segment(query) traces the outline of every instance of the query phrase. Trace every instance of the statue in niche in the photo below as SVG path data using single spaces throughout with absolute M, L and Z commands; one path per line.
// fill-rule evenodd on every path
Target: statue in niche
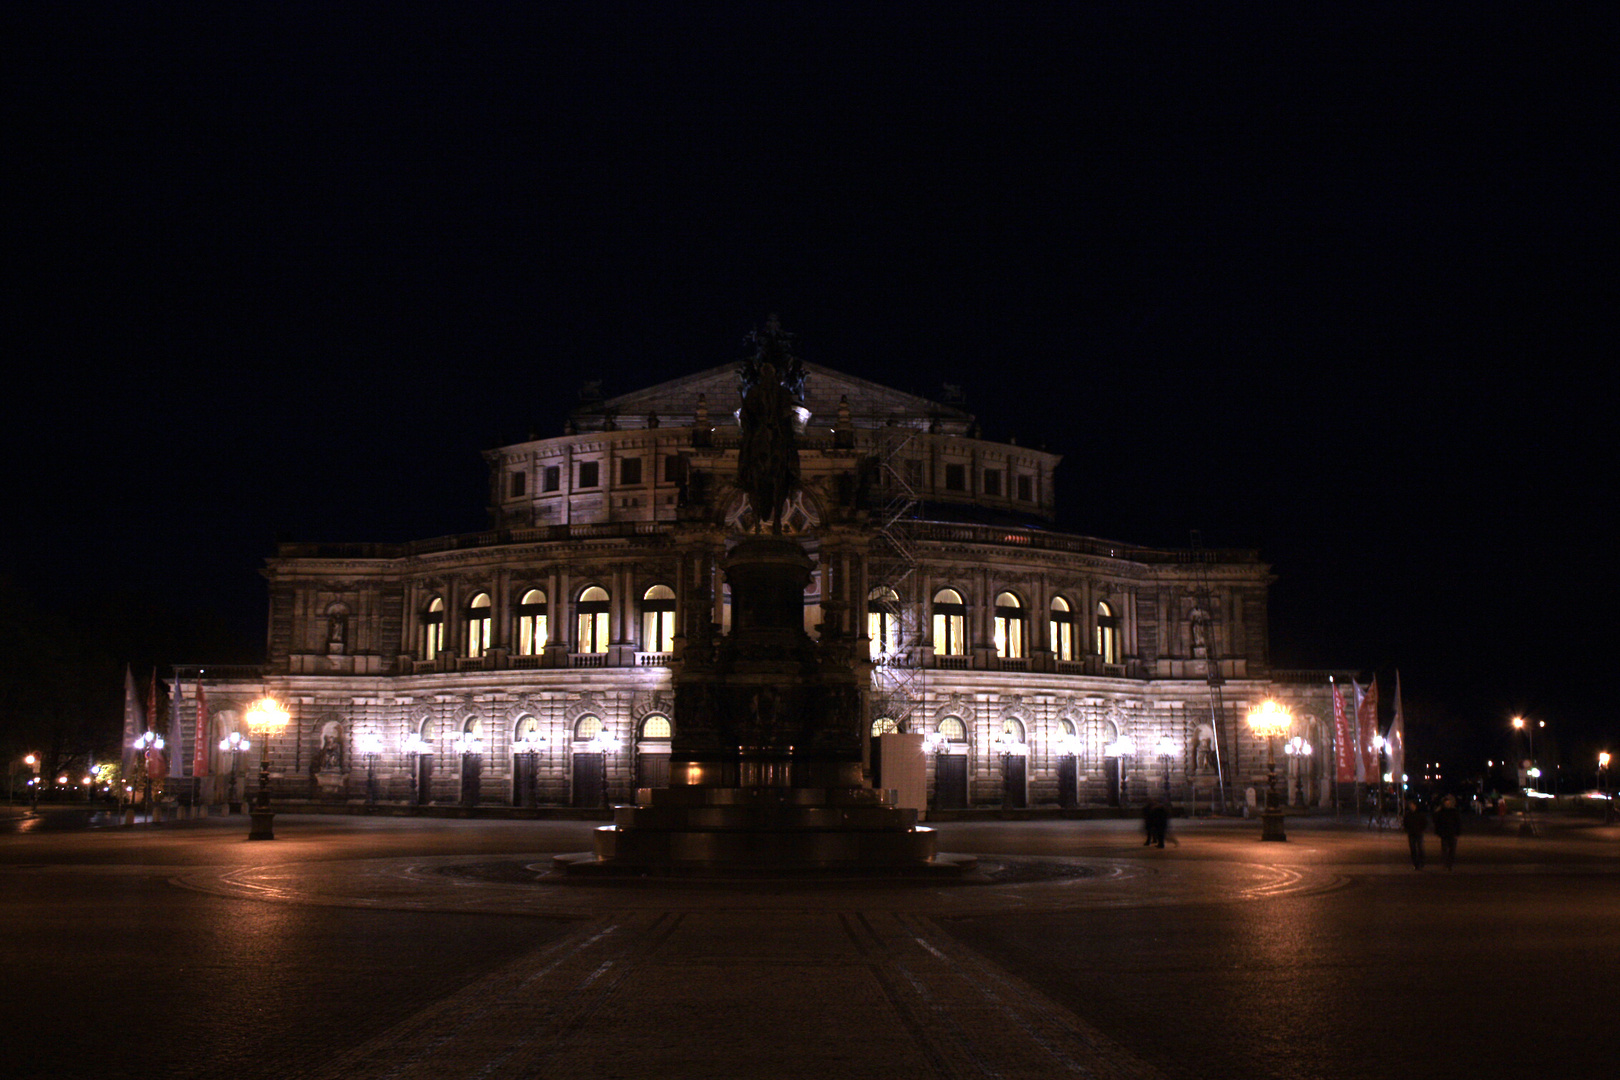
M 799 460 L 794 431 L 794 409 L 802 392 L 805 375 L 802 362 L 791 354 L 791 336 L 782 331 L 774 316 L 767 321 L 765 332 L 752 332 L 747 339 L 755 351 L 744 360 L 740 373 L 742 404 L 739 414 L 741 433 L 738 473 L 738 485 L 747 493 L 756 517 L 755 531 L 763 531 L 768 521 L 774 534 L 781 535 L 784 504 L 799 484 Z
M 320 742 L 311 757 L 310 771 L 314 773 L 325 772 L 342 772 L 344 768 L 344 758 L 341 725 L 335 721 L 328 721 L 321 729 Z
M 1215 765 L 1214 739 L 1212 730 L 1209 725 L 1201 725 L 1197 728 L 1195 747 L 1195 767 L 1199 772 L 1214 771 Z
M 1206 658 L 1208 654 L 1208 635 L 1210 618 L 1208 612 L 1200 606 L 1195 605 L 1190 614 L 1190 631 L 1192 647 L 1192 653 L 1195 658 Z
M 341 654 L 345 652 L 347 625 L 347 614 L 341 611 L 332 611 L 328 617 L 327 642 L 327 653 L 332 654 Z

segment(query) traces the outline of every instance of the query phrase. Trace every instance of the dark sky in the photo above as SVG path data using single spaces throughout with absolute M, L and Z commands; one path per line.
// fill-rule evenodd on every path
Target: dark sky
M 1616 16 L 1610 11 L 1437 5 L 885 4 L 859 15 L 828 4 L 393 5 L 34 5 L 2 15 L 9 239 L 3 573 L 52 604 L 130 589 L 263 637 L 262 561 L 277 538 L 403 540 L 481 528 L 485 490 L 481 450 L 531 433 L 554 436 L 587 377 L 614 394 L 738 358 L 743 334 L 776 311 L 809 360 L 930 396 L 959 383 L 987 432 L 1060 451 L 1064 528 L 1137 543 L 1259 547 L 1278 575 L 1272 607 L 1275 662 L 1402 673 L 1414 748 L 1496 754 L 1507 716 L 1522 709 L 1592 741 L 1613 730 L 1603 686 L 1614 647 L 1612 375 Z

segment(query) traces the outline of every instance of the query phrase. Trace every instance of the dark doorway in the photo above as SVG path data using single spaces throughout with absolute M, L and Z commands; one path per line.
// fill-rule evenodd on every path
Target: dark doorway
M 636 788 L 661 788 L 669 786 L 670 755 L 667 746 L 661 745 L 651 750 L 642 750 L 638 752 L 636 764 Z
M 415 796 L 417 805 L 426 805 L 431 802 L 433 762 L 432 755 L 428 754 L 419 754 L 416 760 L 416 787 Z
M 1078 805 L 1078 758 L 1073 755 L 1066 755 L 1058 758 L 1058 799 L 1060 807 L 1064 809 L 1075 809 Z
M 534 808 L 537 804 L 537 754 L 521 753 L 513 756 L 513 790 L 512 797 L 513 805 L 525 808 Z
M 602 753 L 577 753 L 572 754 L 573 775 L 572 805 L 577 808 L 600 808 L 606 805 L 604 758 Z
M 1004 766 L 1004 806 L 1013 809 L 1022 809 L 1027 807 L 1027 758 L 1022 755 L 1009 754 L 1003 756 Z
M 942 810 L 967 809 L 967 755 L 940 754 L 935 756 L 935 807 Z
M 1117 807 L 1122 805 L 1122 777 L 1122 758 L 1110 756 L 1104 759 L 1104 772 L 1107 788 L 1107 805 Z
M 474 807 L 478 805 L 481 785 L 482 754 L 467 753 L 462 755 L 460 802 L 463 806 Z

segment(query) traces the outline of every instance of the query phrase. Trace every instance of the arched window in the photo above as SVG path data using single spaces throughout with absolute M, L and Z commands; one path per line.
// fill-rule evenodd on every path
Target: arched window
M 667 653 L 673 651 L 674 624 L 676 601 L 674 592 L 666 585 L 655 585 L 646 590 L 642 602 L 642 644 L 644 652 Z
M 609 594 L 599 586 L 590 586 L 581 593 L 577 607 L 577 651 L 581 653 L 606 653 L 608 648 L 609 606 Z
M 641 730 L 641 738 L 645 740 L 666 740 L 672 737 L 672 729 L 669 719 L 663 715 L 654 714 L 648 716 L 643 720 Z
M 491 612 L 491 601 L 488 593 L 479 593 L 472 598 L 466 613 L 466 656 L 471 658 L 482 657 L 490 646 Z
M 933 645 L 936 655 L 961 656 L 966 654 L 965 637 L 965 622 L 966 608 L 961 595 L 952 589 L 946 588 L 938 591 L 933 598 Z
M 1004 719 L 1002 725 L 1002 733 L 1009 737 L 1015 742 L 1022 744 L 1026 741 L 1025 729 L 1021 721 L 1010 717 Z
M 515 747 L 533 744 L 538 739 L 540 730 L 539 722 L 536 717 L 526 714 L 518 719 L 514 727 L 513 736 L 513 742 Z
M 437 736 L 437 726 L 435 720 L 430 717 L 422 720 L 421 722 L 419 735 L 422 742 L 432 744 Z
M 964 724 L 959 718 L 953 717 L 940 718 L 937 726 L 938 734 L 950 742 L 966 742 L 966 732 Z
M 587 715 L 579 718 L 574 727 L 573 737 L 576 742 L 583 742 L 591 740 L 601 733 L 603 729 L 602 721 L 594 715 Z
M 868 636 L 870 640 L 870 651 L 873 658 L 893 654 L 899 650 L 900 640 L 899 598 L 894 590 L 885 586 L 880 586 L 871 590 L 868 599 Z
M 519 655 L 531 656 L 540 654 L 546 646 L 549 637 L 547 599 L 543 590 L 531 589 L 524 593 L 516 609 L 517 629 L 516 637 Z
M 1120 663 L 1120 643 L 1119 620 L 1110 604 L 1105 601 L 1099 601 L 1097 607 L 1097 625 L 1096 634 L 1097 652 L 1104 664 L 1116 665 Z
M 436 597 L 431 600 L 422 616 L 421 635 L 421 652 L 423 660 L 433 660 L 443 650 L 444 640 L 445 606 L 443 599 Z
M 1067 600 L 1062 597 L 1054 597 L 1051 604 L 1050 619 L 1050 635 L 1051 645 L 1055 658 L 1060 661 L 1070 661 L 1074 660 L 1073 635 L 1073 613 Z
M 873 737 L 899 733 L 900 729 L 896 720 L 891 717 L 879 717 L 873 720 L 871 727 L 871 734 Z
M 1024 614 L 1020 599 L 1010 592 L 1002 592 L 996 598 L 995 606 L 994 633 L 996 656 L 1004 658 L 1021 658 L 1026 655 Z

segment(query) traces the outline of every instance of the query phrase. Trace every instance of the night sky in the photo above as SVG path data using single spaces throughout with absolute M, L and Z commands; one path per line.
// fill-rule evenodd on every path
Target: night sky
M 265 594 L 258 570 L 277 540 L 408 540 L 484 527 L 484 448 L 560 431 L 587 378 L 618 394 L 740 358 L 743 334 L 777 312 L 807 360 L 931 397 L 957 383 L 988 435 L 1061 452 L 1062 528 L 1135 543 L 1258 547 L 1277 575 L 1271 604 L 1274 663 L 1402 675 L 1412 758 L 1500 756 L 1513 712 L 1544 718 L 1569 760 L 1581 761 L 1616 730 L 1605 684 L 1616 640 L 1612 385 L 1616 18 L 1612 8 L 1478 9 L 1472 5 L 881 4 L 860 15 L 835 4 L 392 5 L 18 5 L 0 17 L 9 180 L 2 577 L 53 611 L 126 595 L 181 619 L 214 620 L 250 659 L 262 655 Z M 137 664 L 219 659 L 132 655 Z

